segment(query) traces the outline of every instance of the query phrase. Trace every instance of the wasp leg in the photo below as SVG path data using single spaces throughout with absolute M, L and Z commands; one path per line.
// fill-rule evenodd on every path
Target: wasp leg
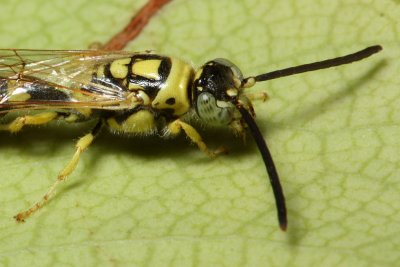
M 209 156 L 209 157 L 214 158 L 219 154 L 225 152 L 225 149 L 222 147 L 214 151 L 211 151 L 203 141 L 200 135 L 195 128 L 188 124 L 178 119 L 169 124 L 167 127 L 171 134 L 176 135 L 180 133 L 182 129 L 188 137 L 198 146 L 200 150 Z
M 253 93 L 247 93 L 246 96 L 252 101 L 257 101 L 262 100 L 260 101 L 265 102 L 269 97 L 267 93 L 263 92 L 255 92 Z
M 15 133 L 21 130 L 23 126 L 28 125 L 36 125 L 45 124 L 56 119 L 59 115 L 57 112 L 44 112 L 39 114 L 31 115 L 26 115 L 15 118 L 12 122 L 8 123 L 9 124 L 0 125 L 0 130 L 3 130 L 8 131 L 12 133 Z
M 30 216 L 35 212 L 41 208 L 45 203 L 49 201 L 50 198 L 53 194 L 57 186 L 66 179 L 68 175 L 72 173 L 75 169 L 79 161 L 82 152 L 86 150 L 99 132 L 103 124 L 103 121 L 99 121 L 96 125 L 91 132 L 85 135 L 78 140 L 75 146 L 76 148 L 75 152 L 71 160 L 66 166 L 58 175 L 57 179 L 42 198 L 28 209 L 25 211 L 21 212 L 14 216 L 15 220 L 19 222 L 23 222 Z

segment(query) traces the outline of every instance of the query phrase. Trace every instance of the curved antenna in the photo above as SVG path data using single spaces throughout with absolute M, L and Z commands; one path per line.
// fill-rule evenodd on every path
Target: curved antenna
M 280 227 L 285 232 L 287 228 L 287 214 L 285 200 L 282 187 L 280 183 L 278 174 L 270 152 L 260 130 L 259 129 L 253 117 L 247 109 L 237 100 L 236 105 L 245 122 L 248 126 L 262 156 L 268 174 L 275 199 L 277 210 L 277 214 Z M 241 85 L 242 88 L 247 88 L 252 86 L 257 82 L 265 81 L 278 78 L 302 73 L 316 70 L 329 68 L 350 63 L 364 59 L 382 50 L 381 45 L 375 45 L 364 49 L 354 53 L 339 57 L 316 62 L 278 70 L 255 76 L 251 76 L 242 80 Z
M 241 104 L 235 104 L 242 115 L 242 117 L 248 126 L 261 154 L 266 168 L 269 176 L 269 178 L 274 195 L 277 209 L 277 214 L 279 223 L 281 230 L 286 231 L 287 227 L 287 216 L 285 200 L 282 187 L 279 180 L 279 176 L 277 172 L 270 152 L 260 130 L 257 125 L 250 113 Z
M 298 74 L 306 72 L 312 71 L 329 68 L 354 62 L 364 59 L 382 50 L 382 46 L 378 45 L 374 45 L 376 46 L 371 46 L 357 52 L 343 56 L 325 60 L 307 64 L 291 67 L 262 74 L 244 79 L 243 84 L 245 84 L 252 80 L 254 82 L 258 82 L 265 81 L 287 76 Z

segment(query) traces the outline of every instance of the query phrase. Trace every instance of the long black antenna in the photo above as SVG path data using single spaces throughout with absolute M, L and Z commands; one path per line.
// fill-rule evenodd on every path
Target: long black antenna
M 277 214 L 280 227 L 285 232 L 287 228 L 287 214 L 285 200 L 282 187 L 280 183 L 278 174 L 270 152 L 260 130 L 259 129 L 253 117 L 250 113 L 240 102 L 236 102 L 236 105 L 244 120 L 248 126 L 262 156 L 268 174 L 275 199 L 277 210 Z M 354 53 L 343 56 L 316 62 L 283 69 L 247 78 L 242 81 L 242 87 L 244 88 L 251 87 L 254 83 L 302 73 L 347 64 L 364 59 L 382 50 L 381 45 L 375 45 L 364 49 Z
M 258 75 L 254 77 L 250 77 L 245 79 L 243 83 L 245 84 L 249 79 L 255 79 L 256 82 L 264 81 L 297 74 L 322 69 L 324 69 L 341 65 L 347 64 L 364 59 L 382 50 L 382 48 L 379 44 L 374 46 L 371 46 L 357 52 L 343 56 L 316 62 L 287 68 L 270 72 L 268 73 Z
M 280 227 L 285 232 L 287 228 L 287 216 L 285 200 L 282 187 L 280 183 L 278 174 L 275 167 L 271 154 L 263 137 L 261 132 L 258 127 L 250 113 L 244 107 L 237 103 L 237 107 L 249 128 L 252 135 L 258 147 L 261 154 L 268 173 L 272 189 L 274 194 L 277 210 L 278 219 Z

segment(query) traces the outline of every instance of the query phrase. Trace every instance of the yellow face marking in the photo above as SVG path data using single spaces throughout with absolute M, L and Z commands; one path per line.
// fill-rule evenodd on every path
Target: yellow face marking
M 153 59 L 149 60 L 146 60 L 135 62 L 132 67 L 132 73 L 141 76 L 151 79 L 155 79 L 157 80 L 160 78 L 158 70 L 161 63 L 161 60 L 157 59 Z
M 225 108 L 232 107 L 233 105 L 232 103 L 225 101 L 217 100 L 216 103 L 217 106 L 221 108 Z
M 124 59 L 119 59 L 112 62 L 110 66 L 110 72 L 113 77 L 118 79 L 122 79 L 127 77 L 128 73 L 128 66 L 126 66 L 130 63 L 131 59 L 132 58 L 126 58 Z
M 249 77 L 251 78 L 247 78 L 247 80 L 245 84 L 243 84 L 243 88 L 249 88 L 253 86 L 255 86 L 253 85 L 257 82 L 256 81 L 254 77 Z
M 235 88 L 231 88 L 226 91 L 227 95 L 233 97 L 238 95 L 238 90 Z
M 233 80 L 236 88 L 240 88 L 241 86 L 241 80 L 240 80 L 236 77 L 234 77 Z

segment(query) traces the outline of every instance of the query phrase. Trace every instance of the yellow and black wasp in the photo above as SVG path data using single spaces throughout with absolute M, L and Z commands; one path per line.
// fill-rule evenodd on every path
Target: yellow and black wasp
M 255 83 L 305 72 L 346 64 L 366 58 L 382 49 L 378 44 L 349 55 L 244 78 L 238 67 L 227 59 L 213 59 L 196 70 L 191 65 L 179 59 L 147 52 L 141 53 L 134 53 L 122 51 L 99 51 L 95 50 L 73 51 L 20 50 L 14 49 L 0 50 L 0 114 L 4 116 L 0 129 L 14 133 L 20 131 L 25 125 L 41 125 L 57 120 L 62 120 L 72 123 L 93 120 L 97 122 L 91 131 L 77 141 L 75 153 L 70 161 L 58 175 L 57 179 L 41 199 L 28 209 L 14 216 L 17 221 L 23 221 L 47 202 L 56 188 L 75 168 L 83 151 L 88 148 L 103 127 L 113 132 L 126 134 L 174 136 L 183 131 L 203 152 L 212 158 L 222 150 L 213 151 L 208 148 L 195 128 L 189 124 L 190 119 L 196 118 L 206 124 L 228 126 L 239 136 L 244 136 L 248 127 L 259 149 L 266 167 L 275 198 L 280 228 L 285 231 L 287 224 L 287 219 L 284 195 L 273 161 L 264 139 L 254 120 L 255 114 L 250 100 L 263 96 L 246 92 L 246 88 L 252 87 Z M 7 113 L 19 112 L 17 117 L 7 121 Z

